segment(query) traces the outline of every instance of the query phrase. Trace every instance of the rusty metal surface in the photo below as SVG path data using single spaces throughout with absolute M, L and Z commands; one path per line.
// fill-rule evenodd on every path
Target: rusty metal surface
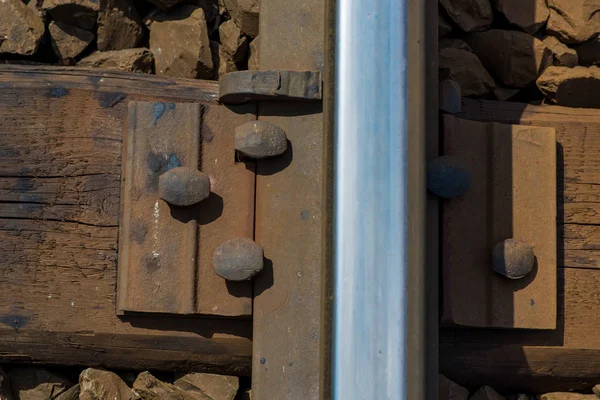
M 322 96 L 322 84 L 320 71 L 287 71 L 283 70 L 261 71 L 248 70 L 233 72 L 223 75 L 219 81 L 219 100 L 226 104 L 237 104 L 250 101 L 271 100 L 290 100 L 299 101 L 320 100 Z
M 256 242 L 264 248 L 267 263 L 262 273 L 254 279 L 253 350 L 253 370 L 252 383 L 253 397 L 260 399 L 293 399 L 314 400 L 320 397 L 320 353 L 321 266 L 323 250 L 321 239 L 322 220 L 323 134 L 322 104 L 301 102 L 287 103 L 261 102 L 259 106 L 259 119 L 277 125 L 285 131 L 289 140 L 289 148 L 282 156 L 258 161 L 257 177 Z M 261 2 L 260 35 L 260 70 L 323 70 L 324 15 L 325 5 L 323 0 L 265 0 Z
M 234 127 L 253 118 L 254 106 L 239 107 L 235 113 L 223 106 L 212 105 L 132 102 L 129 106 L 129 125 L 125 140 L 123 164 L 122 208 L 120 222 L 119 256 L 118 311 L 153 312 L 183 314 L 203 314 L 237 316 L 251 314 L 251 284 L 245 283 L 227 284 L 215 274 L 212 265 L 212 252 L 222 241 L 235 237 L 253 237 L 254 174 L 242 163 L 236 163 L 234 157 Z M 211 192 L 208 198 L 193 206 L 176 207 L 159 198 L 159 176 L 176 167 L 187 167 L 200 170 L 210 178 Z

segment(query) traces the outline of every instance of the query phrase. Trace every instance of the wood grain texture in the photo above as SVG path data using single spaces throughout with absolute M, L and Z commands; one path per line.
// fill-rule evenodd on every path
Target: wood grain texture
M 460 382 L 472 387 L 487 384 L 509 392 L 516 389 L 537 393 L 555 390 L 587 390 L 600 380 L 600 338 L 598 334 L 600 299 L 599 224 L 597 216 L 597 205 L 600 192 L 600 110 L 576 109 L 553 106 L 534 106 L 512 103 L 463 99 L 463 111 L 458 117 L 475 120 L 552 127 L 557 131 L 557 254 L 559 267 L 558 274 L 557 329 L 546 331 L 497 331 L 491 330 L 442 328 L 440 338 L 440 370 Z
M 88 84 L 106 78 L 105 74 L 96 71 L 59 75 L 53 69 L 32 73 L 25 69 L 0 67 L 0 187 L 0 282 L 4 295 L 0 296 L 0 360 L 142 368 L 226 370 L 242 374 L 249 374 L 251 355 L 251 321 L 202 318 L 181 318 L 136 315 L 116 317 L 115 296 L 117 265 L 117 246 L 121 161 L 121 144 L 129 100 L 162 101 L 164 92 L 139 82 L 136 75 L 131 82 L 124 74 L 117 74 L 118 84 L 105 91 Z M 179 93 L 198 93 L 198 87 L 173 82 L 164 89 L 174 97 Z M 215 87 L 203 85 L 208 89 L 200 98 L 209 99 L 216 95 Z M 195 100 L 184 94 L 179 102 Z
M 444 202 L 442 230 L 443 306 L 442 322 L 455 325 L 506 328 L 553 329 L 556 325 L 556 144 L 554 129 L 550 128 L 469 121 L 446 115 L 444 119 L 444 154 L 454 156 L 463 163 L 471 174 L 471 186 L 465 195 Z M 533 246 L 537 262 L 532 272 L 521 280 L 510 280 L 495 273 L 492 268 L 492 249 L 495 244 L 509 238 L 520 240 Z

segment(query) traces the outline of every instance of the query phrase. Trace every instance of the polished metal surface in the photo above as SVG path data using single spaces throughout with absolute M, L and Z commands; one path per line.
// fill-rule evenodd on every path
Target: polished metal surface
M 407 399 L 407 330 L 408 220 L 408 151 L 407 80 L 408 72 L 407 49 L 407 0 L 337 0 L 336 26 L 335 93 L 333 140 L 334 195 L 333 204 L 333 320 L 331 369 L 331 399 Z

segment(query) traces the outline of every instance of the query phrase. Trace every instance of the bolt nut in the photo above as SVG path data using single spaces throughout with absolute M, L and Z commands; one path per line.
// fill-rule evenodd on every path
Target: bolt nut
M 469 172 L 457 158 L 452 156 L 443 156 L 435 159 L 430 162 L 427 167 L 427 189 L 436 196 L 446 199 L 450 199 L 464 195 L 470 187 L 471 183 L 471 177 Z
M 535 261 L 535 257 L 532 246 L 516 239 L 511 238 L 500 242 L 495 245 L 492 252 L 493 266 L 493 271 L 510 279 L 521 279 L 532 271 Z
M 235 149 L 242 154 L 248 157 L 258 159 L 275 156 L 282 154 L 287 150 L 288 142 L 285 132 L 280 127 L 264 121 L 251 121 L 239 126 L 235 130 Z
M 159 182 L 158 186 L 159 192 L 159 197 L 174 206 L 189 206 L 197 203 L 207 198 L 210 193 L 210 181 L 208 176 L 197 170 L 186 167 L 176 167 L 162 174 L 159 178 Z
M 225 242 L 216 248 L 213 257 L 213 266 L 216 274 L 230 281 L 243 281 L 251 279 L 263 269 L 263 249 L 252 240 L 247 238 L 235 238 Z

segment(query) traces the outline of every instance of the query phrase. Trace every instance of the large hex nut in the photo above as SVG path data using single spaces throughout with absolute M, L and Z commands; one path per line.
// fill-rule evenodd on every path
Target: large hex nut
M 236 128 L 235 133 L 235 149 L 242 154 L 248 157 L 258 159 L 275 156 L 282 154 L 287 150 L 287 138 L 285 132 L 280 127 L 264 121 L 250 121 Z
M 176 167 L 162 174 L 159 178 L 159 197 L 174 206 L 189 206 L 197 203 L 207 198 L 210 193 L 210 180 L 208 176 L 197 170 L 186 167 Z
M 216 273 L 225 279 L 231 281 L 243 281 L 251 279 L 263 269 L 263 249 L 252 240 L 247 238 L 235 238 L 225 242 L 216 248 L 213 257 L 213 266 Z
M 535 256 L 532 246 L 516 239 L 510 238 L 496 244 L 493 249 L 492 260 L 493 258 L 493 270 L 497 273 L 510 279 L 521 279 L 532 271 L 535 263 Z

